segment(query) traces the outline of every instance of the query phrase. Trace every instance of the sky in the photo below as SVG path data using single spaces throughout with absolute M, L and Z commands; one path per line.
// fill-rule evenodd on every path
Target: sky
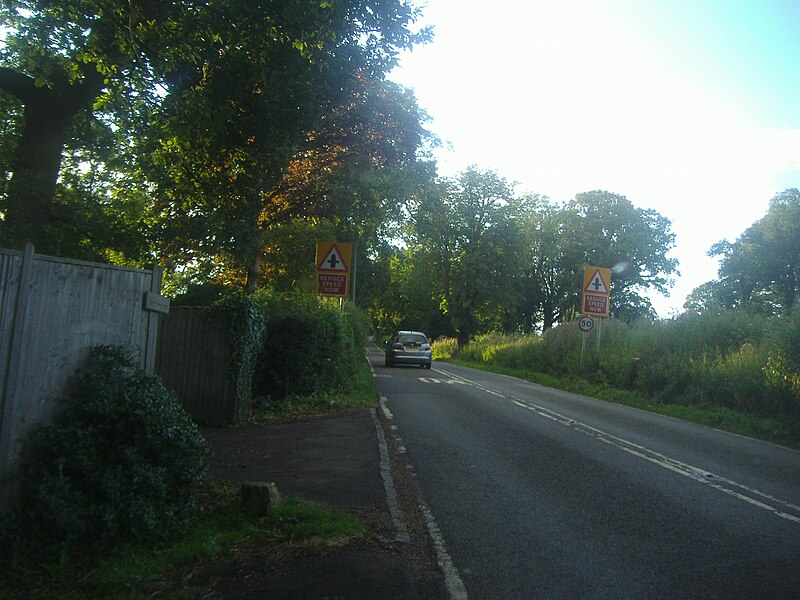
M 687 295 L 697 286 L 717 278 L 718 260 L 706 256 L 711 245 L 723 239 L 733 241 L 766 213 L 770 200 L 783 189 L 800 186 L 800 0 L 425 0 L 421 23 L 434 25 L 434 41 L 402 55 L 399 65 L 388 78 L 415 90 L 418 103 L 432 118 L 427 127 L 444 142 L 436 154 L 440 175 L 454 176 L 471 165 L 492 170 L 516 184 L 517 193 L 539 193 L 561 203 L 581 192 L 600 189 L 626 196 L 636 207 L 655 210 L 670 220 L 677 244 L 669 256 L 678 259 L 680 275 L 668 298 L 654 292 L 649 297 L 662 318 L 680 313 Z

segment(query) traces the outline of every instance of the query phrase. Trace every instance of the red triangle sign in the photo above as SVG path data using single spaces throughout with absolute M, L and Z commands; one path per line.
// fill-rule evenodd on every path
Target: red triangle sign
M 349 269 L 343 258 L 341 253 L 335 244 L 334 244 L 317 267 L 319 271 L 330 271 L 348 273 Z
M 584 291 L 587 293 L 609 295 L 609 291 L 608 284 L 604 280 L 599 269 L 598 268 L 590 279 L 589 282 Z

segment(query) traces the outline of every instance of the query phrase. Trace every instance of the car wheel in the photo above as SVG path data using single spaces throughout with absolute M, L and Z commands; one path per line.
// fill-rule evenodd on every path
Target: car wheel
M 431 363 L 427 363 L 422 366 L 426 369 L 431 369 Z

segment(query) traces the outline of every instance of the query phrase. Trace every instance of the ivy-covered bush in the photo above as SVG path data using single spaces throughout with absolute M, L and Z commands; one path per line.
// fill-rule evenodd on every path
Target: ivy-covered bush
M 103 346 L 92 350 L 86 368 L 73 380 L 61 416 L 53 425 L 40 428 L 29 438 L 20 462 L 21 500 L 11 517 L 4 519 L 2 545 L 27 546 L 39 555 L 47 558 L 88 555 L 118 543 L 132 540 L 149 541 L 164 539 L 183 530 L 196 505 L 197 492 L 208 476 L 207 458 L 209 448 L 193 422 L 159 378 L 145 375 L 122 348 Z
M 347 304 L 343 312 L 338 308 L 307 295 L 265 295 L 260 296 L 266 315 L 266 323 L 262 348 L 253 378 L 254 395 L 276 399 L 292 396 L 305 396 L 324 391 L 331 392 L 346 388 L 356 370 L 356 361 L 364 361 L 364 351 L 369 324 L 367 315 L 355 306 Z
M 314 298 L 297 294 L 291 297 L 273 296 L 263 298 L 267 317 L 263 343 L 253 380 L 254 394 L 281 398 L 291 395 L 308 395 L 331 387 L 335 383 L 341 354 L 345 345 L 342 319 L 334 308 L 322 305 Z
M 264 339 L 266 318 L 264 310 L 259 302 L 251 298 L 233 295 L 224 298 L 214 305 L 212 309 L 228 315 L 231 326 L 230 332 L 232 353 L 229 376 L 236 386 L 236 395 L 237 401 L 234 409 L 233 422 L 238 424 L 244 422 L 250 417 L 253 388 L 253 381 Z

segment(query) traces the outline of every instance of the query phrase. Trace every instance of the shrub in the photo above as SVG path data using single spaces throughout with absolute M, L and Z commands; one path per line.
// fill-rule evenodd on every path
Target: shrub
M 613 319 L 603 319 L 601 342 L 597 346 L 595 333 L 583 338 L 575 322 L 563 323 L 545 332 L 541 337 L 494 333 L 477 336 L 465 347 L 459 348 L 455 356 L 463 360 L 540 373 L 566 379 L 585 379 L 592 383 L 635 392 L 656 403 L 717 407 L 750 413 L 763 417 L 800 416 L 800 306 L 784 317 L 770 317 L 741 310 L 726 310 L 716 313 L 686 314 L 674 319 L 651 321 L 642 320 L 632 325 Z M 436 343 L 434 350 L 444 353 L 448 343 Z
M 370 320 L 367 312 L 352 303 L 348 302 L 344 306 L 343 316 L 346 324 L 350 331 L 349 337 L 352 341 L 360 357 L 363 353 L 363 348 L 365 348 L 370 329 Z
M 431 344 L 432 356 L 433 359 L 442 359 L 453 358 L 458 352 L 458 342 L 456 338 L 452 338 L 440 337 Z
M 546 373 L 558 376 L 565 376 L 582 372 L 581 361 L 582 334 L 577 327 L 577 322 L 562 324 L 546 331 L 543 336 L 544 351 L 542 355 L 541 369 Z M 589 365 L 593 356 L 585 357 L 584 366 Z
M 255 394 L 280 399 L 295 395 L 305 396 L 324 391 L 329 392 L 348 387 L 351 383 L 359 363 L 364 362 L 364 348 L 369 327 L 368 316 L 360 309 L 346 303 L 344 311 L 306 295 L 263 295 L 259 298 L 266 310 L 265 334 L 253 381 Z
M 146 375 L 134 366 L 129 355 L 119 347 L 100 346 L 90 352 L 87 368 L 72 380 L 61 416 L 53 425 L 40 428 L 33 433 L 26 444 L 20 464 L 21 501 L 5 525 L 3 532 L 4 542 L 13 541 L 17 551 L 26 548 L 45 558 L 89 555 L 120 542 L 162 540 L 182 531 L 191 516 L 196 503 L 196 493 L 207 480 L 208 445 L 177 400 L 164 386 L 159 378 Z
M 234 408 L 233 423 L 238 424 L 245 422 L 251 415 L 253 386 L 253 382 L 265 334 L 266 317 L 260 304 L 251 298 L 237 295 L 229 295 L 214 305 L 213 310 L 225 315 L 230 325 L 229 335 L 232 350 L 229 369 L 229 377 L 236 387 L 236 403 Z
M 719 406 L 746 412 L 767 414 L 775 412 L 770 399 L 765 396 L 765 377 L 762 369 L 766 359 L 752 344 L 745 344 L 739 350 L 726 355 L 706 356 L 690 359 L 691 378 L 699 401 L 706 407 Z
M 499 343 L 494 346 L 492 360 L 497 364 L 504 367 L 516 369 L 530 369 L 531 365 L 538 364 L 538 355 L 542 346 L 540 337 L 536 334 L 530 334 L 528 335 L 518 335 L 510 336 L 504 343 Z

